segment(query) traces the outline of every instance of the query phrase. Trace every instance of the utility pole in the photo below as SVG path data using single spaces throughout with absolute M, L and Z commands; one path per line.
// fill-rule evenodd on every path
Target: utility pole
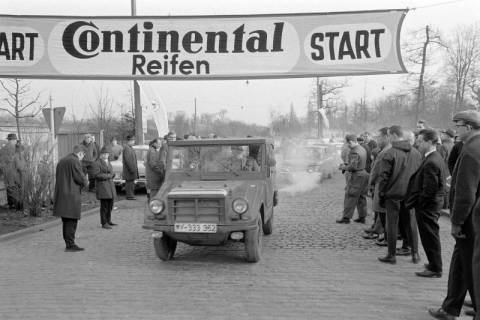
M 50 130 L 51 145 L 52 159 L 52 172 L 54 173 L 52 177 L 51 191 L 52 193 L 50 194 L 53 194 L 56 181 L 55 180 L 55 172 L 57 160 L 57 155 L 58 155 L 57 151 L 55 135 L 55 127 L 54 114 L 54 110 L 52 102 L 52 98 L 51 93 L 49 97 L 50 117 L 50 125 L 51 123 Z
M 194 120 L 193 129 L 193 133 L 196 137 L 196 131 L 197 115 L 197 107 L 196 98 L 194 98 Z
M 142 118 L 143 120 L 140 93 L 140 88 L 137 80 L 134 80 L 133 86 L 134 98 L 134 106 L 135 112 L 134 116 L 135 122 L 135 134 L 136 144 L 144 144 L 144 138 L 143 127 Z M 132 16 L 136 16 L 136 0 L 131 0 L 131 10 Z

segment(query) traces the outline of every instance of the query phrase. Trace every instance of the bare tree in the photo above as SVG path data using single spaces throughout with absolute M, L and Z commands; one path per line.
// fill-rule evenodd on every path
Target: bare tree
M 47 103 L 41 103 L 40 100 L 41 93 L 34 94 L 33 98 L 30 86 L 30 82 L 26 82 L 22 79 L 14 78 L 15 79 L 0 80 L 0 85 L 4 92 L 5 97 L 1 100 L 0 107 L 0 111 L 3 111 L 15 118 L 17 129 L 18 139 L 21 140 L 20 124 L 20 120 L 26 118 L 33 118 L 40 113 L 41 109 L 47 105 Z
M 420 69 L 418 79 L 418 83 L 415 89 L 415 93 L 416 97 L 415 102 L 415 122 L 417 122 L 420 114 L 420 110 L 425 111 L 426 100 L 425 95 L 425 80 L 426 68 L 433 48 L 432 45 L 436 44 L 438 46 L 445 46 L 442 42 L 438 31 L 433 30 L 428 24 L 425 29 L 417 30 L 412 33 L 412 38 L 406 46 L 405 50 L 407 54 L 407 61 L 415 65 L 419 65 Z
M 312 91 L 312 95 L 314 101 L 316 101 L 316 110 L 308 110 L 312 116 L 316 115 L 317 121 L 317 137 L 322 139 L 323 135 L 323 129 L 320 110 L 325 109 L 336 108 L 336 104 L 331 102 L 338 101 L 341 90 L 348 85 L 347 78 L 342 81 L 334 81 L 326 79 L 322 79 L 316 78 L 315 86 Z M 311 108 L 312 104 L 309 104 L 309 108 Z
M 454 113 L 460 109 L 464 104 L 465 93 L 467 85 L 470 82 L 473 71 L 480 58 L 480 24 L 476 24 L 464 27 L 458 29 L 450 42 L 446 44 L 448 48 L 448 64 L 452 72 L 452 77 L 455 83 L 455 88 Z
M 92 115 L 92 120 L 94 120 L 97 131 L 104 130 L 108 133 L 111 131 L 112 121 L 114 120 L 113 109 L 114 102 L 109 93 L 108 90 L 104 90 L 102 86 L 96 93 L 96 99 L 93 104 L 89 104 L 89 108 Z

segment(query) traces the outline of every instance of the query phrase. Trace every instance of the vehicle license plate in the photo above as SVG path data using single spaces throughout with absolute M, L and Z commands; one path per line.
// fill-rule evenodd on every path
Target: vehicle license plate
M 174 228 L 174 232 L 195 233 L 216 233 L 217 231 L 217 225 L 215 224 L 199 223 L 175 223 Z

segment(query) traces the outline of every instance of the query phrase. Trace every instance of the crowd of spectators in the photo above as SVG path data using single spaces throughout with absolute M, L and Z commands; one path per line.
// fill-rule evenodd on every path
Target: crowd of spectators
M 357 207 L 358 217 L 353 221 L 366 224 L 368 194 L 372 198 L 371 209 L 374 214 L 372 225 L 365 230 L 363 237 L 387 248 L 386 255 L 378 258 L 380 263 L 396 264 L 398 256 L 410 256 L 412 263 L 417 264 L 421 261 L 418 245 L 419 237 L 427 259 L 422 270 L 415 273 L 420 278 L 440 278 L 443 274 L 439 220 L 442 210 L 448 212 L 451 219 L 451 234 L 456 241 L 450 265 L 447 295 L 439 309 L 429 309 L 430 315 L 437 319 L 454 319 L 460 315 L 462 307 L 467 306 L 466 314 L 480 319 L 476 312 L 480 299 L 480 192 L 480 112 L 468 110 L 453 115 L 453 128 L 442 130 L 430 128 L 424 120 L 418 121 L 414 132 L 397 125 L 380 128 L 372 140 L 368 132 L 359 136 L 347 134 L 341 155 L 343 162 L 339 167 L 346 179 L 343 215 L 336 223 L 349 224 Z M 468 291 L 472 301 L 464 301 Z M 401 247 L 396 246 L 401 239 Z

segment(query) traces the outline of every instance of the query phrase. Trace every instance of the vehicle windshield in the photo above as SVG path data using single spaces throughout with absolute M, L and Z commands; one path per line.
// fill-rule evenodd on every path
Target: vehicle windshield
M 261 144 L 252 144 L 250 145 L 208 145 L 186 146 L 170 146 L 168 150 L 170 160 L 169 164 L 171 171 L 184 172 L 231 172 L 235 173 L 251 171 L 261 171 Z

